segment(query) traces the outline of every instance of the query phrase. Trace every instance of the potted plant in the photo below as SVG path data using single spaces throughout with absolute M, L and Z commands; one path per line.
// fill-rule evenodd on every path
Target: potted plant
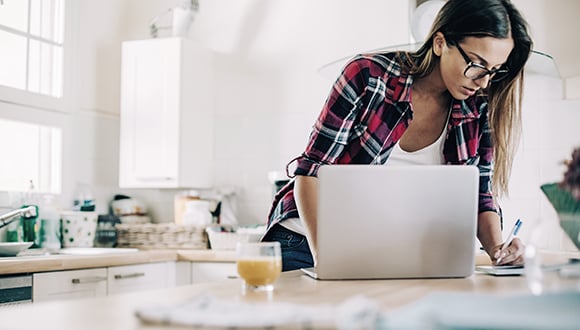
M 565 162 L 567 169 L 561 182 L 546 184 L 542 185 L 541 189 L 549 201 L 556 211 L 559 219 L 560 226 L 572 241 L 576 247 L 580 249 L 580 146 L 573 151 L 571 160 Z

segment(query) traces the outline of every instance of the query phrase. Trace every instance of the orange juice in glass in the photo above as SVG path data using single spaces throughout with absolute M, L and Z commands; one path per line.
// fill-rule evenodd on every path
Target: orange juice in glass
M 244 291 L 272 291 L 274 288 L 274 283 L 281 274 L 282 266 L 281 251 L 279 242 L 255 242 L 251 243 L 239 243 L 237 246 L 237 269 L 240 276 L 244 281 Z

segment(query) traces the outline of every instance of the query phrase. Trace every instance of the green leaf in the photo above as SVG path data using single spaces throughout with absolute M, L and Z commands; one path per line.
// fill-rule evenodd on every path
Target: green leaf
M 570 214 L 571 213 L 576 214 L 580 213 L 580 201 L 577 201 L 570 192 L 559 187 L 557 183 L 552 183 L 548 184 L 545 184 L 540 187 L 543 192 L 557 212 Z

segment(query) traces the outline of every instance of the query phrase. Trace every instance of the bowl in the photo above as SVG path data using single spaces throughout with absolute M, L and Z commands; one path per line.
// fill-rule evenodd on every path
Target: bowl
M 27 249 L 31 246 L 32 246 L 33 242 L 0 242 L 0 257 L 15 256 L 22 251 L 23 251 Z

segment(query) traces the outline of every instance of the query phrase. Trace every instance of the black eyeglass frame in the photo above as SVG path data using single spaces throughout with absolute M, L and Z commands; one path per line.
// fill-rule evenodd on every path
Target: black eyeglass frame
M 490 82 L 496 82 L 500 81 L 504 79 L 508 76 L 509 70 L 505 65 L 497 69 L 490 70 L 481 64 L 472 61 L 466 53 L 457 42 L 452 42 L 448 41 L 449 44 L 456 47 L 462 56 L 467 65 L 464 71 L 464 76 L 468 78 L 473 80 L 477 80 L 482 78 L 489 74 L 490 78 Z M 482 74 L 475 77 L 471 77 L 467 75 L 467 71 L 472 67 L 475 67 L 481 69 L 486 72 Z M 499 72 L 500 74 L 499 78 L 494 78 Z

